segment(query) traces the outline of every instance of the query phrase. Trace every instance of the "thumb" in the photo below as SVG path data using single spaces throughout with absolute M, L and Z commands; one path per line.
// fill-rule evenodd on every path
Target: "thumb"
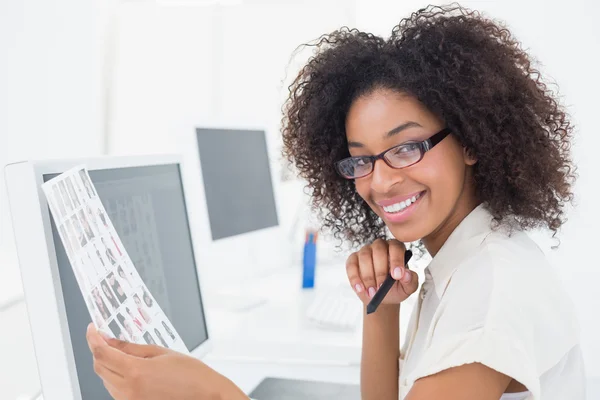
M 168 351 L 161 347 L 153 345 L 143 345 L 132 343 L 127 342 L 120 340 L 111 338 L 106 341 L 110 346 L 119 350 L 125 353 L 136 357 L 145 358 L 151 358 L 159 356 L 164 354 Z

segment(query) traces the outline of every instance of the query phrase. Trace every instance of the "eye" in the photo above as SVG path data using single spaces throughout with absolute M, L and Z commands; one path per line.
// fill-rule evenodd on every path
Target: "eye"
M 355 161 L 355 165 L 359 167 L 364 166 L 369 162 L 369 160 L 365 158 L 356 158 Z
M 408 143 L 402 145 L 395 148 L 393 152 L 394 155 L 399 155 L 410 154 L 416 151 L 419 147 L 418 143 Z

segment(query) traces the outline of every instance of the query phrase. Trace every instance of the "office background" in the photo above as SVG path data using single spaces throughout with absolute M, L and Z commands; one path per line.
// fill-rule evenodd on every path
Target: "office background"
M 427 3 L 414 0 L 270 0 L 212 1 L 196 0 L 128 1 L 106 0 L 1 0 L 0 5 L 0 165 L 23 159 L 172 152 L 180 151 L 190 127 L 215 121 L 268 126 L 273 154 L 278 155 L 278 126 L 286 88 L 310 53 L 310 49 L 295 53 L 297 46 L 343 25 L 386 35 L 401 18 Z M 532 0 L 483 0 L 460 2 L 504 21 L 528 50 L 543 63 L 540 67 L 543 74 L 560 85 L 560 96 L 572 115 L 577 131 L 573 154 L 579 168 L 576 205 L 560 235 L 560 249 L 551 251 L 552 240 L 543 234 L 534 234 L 562 276 L 579 312 L 588 375 L 600 377 L 600 326 L 596 289 L 600 280 L 600 263 L 595 253 L 600 218 L 598 178 L 600 159 L 596 156 L 600 143 L 596 120 L 600 82 L 593 74 L 600 62 L 600 33 L 595 26 L 595 18 L 600 12 L 600 3 L 593 0 L 552 1 Z M 36 392 L 39 386 L 19 275 L 3 178 L 0 179 L 0 400 Z M 281 179 L 289 179 L 279 157 L 271 160 Z

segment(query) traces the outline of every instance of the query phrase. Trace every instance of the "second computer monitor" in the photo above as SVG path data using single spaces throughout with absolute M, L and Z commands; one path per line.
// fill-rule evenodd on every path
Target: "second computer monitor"
M 247 277 L 289 264 L 286 243 L 287 238 L 278 216 L 276 185 L 269 156 L 269 147 L 265 130 L 257 129 L 241 129 L 222 127 L 196 128 L 199 163 L 208 219 L 212 236 L 212 241 L 205 251 L 211 260 L 211 269 L 223 269 L 234 270 L 237 277 Z
M 209 129 L 197 128 L 198 146 L 207 206 L 213 241 L 268 228 L 275 227 L 279 224 L 275 200 L 265 132 L 257 130 Z

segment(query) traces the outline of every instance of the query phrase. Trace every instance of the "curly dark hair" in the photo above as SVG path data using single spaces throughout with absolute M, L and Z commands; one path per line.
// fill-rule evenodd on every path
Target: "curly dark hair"
M 304 45 L 315 47 L 314 53 L 289 87 L 289 96 L 283 108 L 282 126 L 284 155 L 295 167 L 311 191 L 313 208 L 319 211 L 324 228 L 329 228 L 337 238 L 358 246 L 387 235 L 383 222 L 357 193 L 353 182 L 339 177 L 334 168 L 334 162 L 349 155 L 345 130 L 346 117 L 351 104 L 358 98 L 379 89 L 389 89 L 413 96 L 444 121 L 461 144 L 477 158 L 474 174 L 477 195 L 488 207 L 496 222 L 511 221 L 522 228 L 547 227 L 555 234 L 565 219 L 563 207 L 573 199 L 572 186 L 575 179 L 575 169 L 570 159 L 572 124 L 527 54 L 505 26 L 474 11 L 453 4 L 445 7 L 429 6 L 400 21 L 388 39 L 345 27 L 320 37 L 315 43 Z

